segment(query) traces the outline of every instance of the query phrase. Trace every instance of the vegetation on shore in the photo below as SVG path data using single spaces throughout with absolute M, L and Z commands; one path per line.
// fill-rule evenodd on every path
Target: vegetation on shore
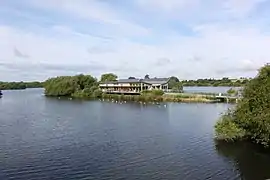
M 267 64 L 259 70 L 258 75 L 247 84 L 244 88 L 242 93 L 243 97 L 241 101 L 237 105 L 234 109 L 230 110 L 224 115 L 221 118 L 216 124 L 215 127 L 216 138 L 220 140 L 231 141 L 246 140 L 250 140 L 254 142 L 262 145 L 269 148 L 270 142 L 270 93 L 270 65 Z
M 43 87 L 43 83 L 41 82 L 36 81 L 32 82 L 22 82 L 24 81 L 20 82 L 1 82 L 0 80 L 0 90 L 16 90 L 30 88 L 39 88 Z
M 182 81 L 183 86 L 212 86 L 216 87 L 218 86 L 235 87 L 241 87 L 247 84 L 247 83 L 251 80 L 246 78 L 242 78 L 235 80 L 233 80 L 225 77 L 221 79 L 206 79 L 190 80 L 186 80 Z
M 165 93 L 161 90 L 153 90 L 149 91 L 145 91 L 140 94 L 142 95 L 126 95 L 108 94 L 104 94 L 100 97 L 104 99 L 108 99 L 120 101 L 128 101 L 147 102 L 193 102 L 200 102 L 204 103 L 213 102 L 216 100 L 213 97 L 205 95 L 187 94 L 178 93 L 176 94 L 163 94 Z

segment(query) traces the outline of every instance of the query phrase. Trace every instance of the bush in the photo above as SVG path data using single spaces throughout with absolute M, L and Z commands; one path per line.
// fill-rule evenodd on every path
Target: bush
M 92 93 L 98 88 L 97 85 L 96 79 L 89 75 L 84 75 L 80 74 L 82 75 L 72 76 L 61 76 L 53 78 L 48 79 L 44 84 L 45 91 L 45 95 L 50 96 L 71 96 L 82 97 L 87 96 L 87 97 Z
M 217 139 L 219 140 L 232 141 L 241 140 L 245 138 L 246 134 L 245 130 L 241 128 L 235 123 L 230 115 L 223 115 L 221 119 L 219 119 L 215 126 L 216 136 Z
M 92 93 L 92 97 L 97 98 L 103 97 L 102 96 L 102 91 L 99 89 L 98 89 L 94 90 L 94 92 Z
M 225 115 L 222 121 L 218 121 L 216 125 L 216 134 L 222 137 L 226 137 L 228 135 L 228 131 L 239 133 L 240 131 L 244 130 L 246 137 L 251 140 L 266 147 L 270 146 L 270 83 L 270 65 L 266 65 L 262 68 L 261 68 L 257 76 L 248 83 L 245 87 L 242 92 L 243 97 L 229 117 L 230 122 Z M 239 136 L 234 136 L 234 134 L 230 134 L 233 139 L 241 138 L 241 132 Z

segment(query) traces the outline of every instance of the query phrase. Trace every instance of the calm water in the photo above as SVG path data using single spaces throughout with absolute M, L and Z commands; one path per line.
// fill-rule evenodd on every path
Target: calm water
M 222 144 L 213 142 L 213 126 L 218 116 L 230 106 L 226 104 L 181 104 L 153 105 L 141 105 L 136 103 L 118 104 L 109 102 L 91 101 L 60 100 L 43 97 L 41 89 L 21 91 L 4 91 L 4 95 L 0 100 L 0 180 L 59 180 L 102 179 L 155 180 L 197 180 L 211 179 L 224 180 L 236 179 L 257 180 L 262 180 L 270 177 L 270 156 L 249 144 Z

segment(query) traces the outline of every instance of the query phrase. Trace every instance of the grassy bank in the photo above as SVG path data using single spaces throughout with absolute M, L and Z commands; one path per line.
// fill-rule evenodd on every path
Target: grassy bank
M 148 102 L 188 102 L 193 103 L 191 102 L 198 103 L 207 103 L 216 102 L 216 99 L 215 101 L 214 97 L 204 95 L 186 94 L 172 94 L 154 95 L 150 93 L 149 94 L 133 95 L 126 95 L 106 94 L 102 94 L 101 98 L 104 99 L 109 99 L 121 101 L 129 101 Z

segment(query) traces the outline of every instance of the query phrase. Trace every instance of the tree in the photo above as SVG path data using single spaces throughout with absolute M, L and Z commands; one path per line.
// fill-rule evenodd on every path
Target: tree
M 137 79 L 134 77 L 130 77 L 127 79 Z
M 176 82 L 180 82 L 178 78 L 174 76 L 172 76 L 171 75 L 170 80 Z
M 144 78 L 145 79 L 150 79 L 150 77 L 147 73 Z
M 80 74 L 81 75 L 71 76 L 61 76 L 49 79 L 44 83 L 45 93 L 46 96 L 70 96 L 83 98 L 84 97 L 93 97 L 94 95 L 94 91 L 97 95 L 98 86 L 96 78 L 95 78 L 90 75 L 86 75 Z
M 118 76 L 112 73 L 105 73 L 107 74 L 102 74 L 101 77 L 101 81 L 100 79 L 101 82 L 112 81 L 116 81 L 118 77 Z
M 256 143 L 261 144 L 267 147 L 270 147 L 270 112 L 269 108 L 270 100 L 270 65 L 266 65 L 260 69 L 258 75 L 254 79 L 250 80 L 243 90 L 242 93 L 243 98 L 237 105 L 235 109 L 228 113 L 223 116 L 220 121 L 219 120 L 215 127 L 216 133 L 218 139 L 229 140 L 249 139 Z
M 171 77 L 170 78 L 170 79 L 168 83 L 169 89 L 171 89 L 176 92 L 182 91 L 183 89 L 183 85 L 182 84 L 177 77 L 173 76 Z

